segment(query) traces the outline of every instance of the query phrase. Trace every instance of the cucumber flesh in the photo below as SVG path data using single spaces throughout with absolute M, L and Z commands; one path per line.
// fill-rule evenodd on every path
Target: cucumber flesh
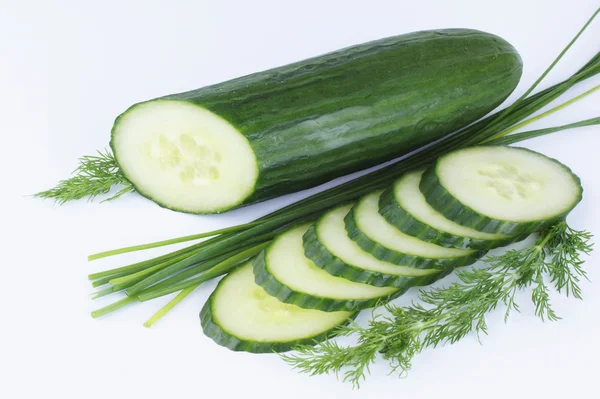
M 350 267 L 392 276 L 401 276 L 418 277 L 438 274 L 441 270 L 433 269 L 421 269 L 393 264 L 379 260 L 371 254 L 365 251 L 347 235 L 344 219 L 353 206 L 353 204 L 340 206 L 326 213 L 315 225 L 315 231 L 318 241 L 327 251 L 331 256 L 337 258 L 346 265 Z M 313 255 L 311 259 L 316 264 L 324 268 L 328 266 L 323 259 Z M 316 252 L 308 248 L 305 239 L 305 248 L 307 253 L 310 252 L 314 254 Z
M 514 237 L 501 234 L 494 234 L 482 232 L 456 223 L 442 215 L 429 205 L 425 197 L 420 191 L 419 186 L 424 170 L 417 170 L 406 174 L 400 178 L 387 190 L 381 196 L 379 206 L 379 211 L 386 220 L 404 233 L 431 243 L 446 247 L 484 249 L 489 249 L 506 245 L 515 241 Z
M 481 255 L 480 251 L 448 248 L 429 243 L 405 234 L 388 222 L 379 212 L 379 199 L 383 191 L 379 190 L 365 196 L 358 201 L 346 218 L 346 228 L 349 236 L 365 250 L 371 253 L 378 258 L 395 264 L 429 268 L 446 267 L 457 267 L 472 263 Z
M 270 296 L 259 286 L 255 284 L 251 261 L 230 273 L 222 280 L 205 305 L 201 313 L 201 321 L 204 333 L 219 344 L 233 350 L 253 352 L 287 351 L 300 344 L 313 344 L 330 337 L 337 327 L 345 323 L 354 316 L 352 312 L 325 312 L 309 309 L 304 309 L 294 305 L 283 303 Z
M 431 206 L 446 217 L 460 224 L 483 232 L 515 235 L 527 233 L 564 218 L 582 198 L 582 188 L 578 177 L 572 173 L 568 167 L 553 159 L 523 148 L 500 146 L 484 146 L 464 149 L 452 152 L 439 158 L 436 162 L 424 175 L 420 184 L 420 188 Z
M 189 212 L 201 211 L 211 213 L 228 209 L 238 204 L 253 193 L 258 174 L 258 166 L 255 154 L 246 137 L 224 119 L 201 107 L 188 102 L 165 100 L 158 100 L 135 105 L 118 118 L 113 129 L 113 140 L 111 144 L 120 167 L 125 176 L 135 184 L 138 192 L 163 206 Z
M 254 263 L 255 281 L 264 288 L 266 292 L 284 302 L 295 304 L 301 307 L 317 309 L 328 311 L 345 310 L 356 310 L 374 305 L 377 301 L 391 297 L 398 293 L 398 289 L 390 287 L 377 287 L 365 284 L 353 282 L 343 278 L 333 276 L 318 267 L 304 255 L 304 251 L 302 237 L 311 224 L 304 224 L 282 234 L 258 256 Z

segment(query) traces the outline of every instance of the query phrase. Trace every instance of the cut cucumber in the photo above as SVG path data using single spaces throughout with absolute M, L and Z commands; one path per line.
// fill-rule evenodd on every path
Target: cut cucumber
M 111 147 L 122 172 L 140 194 L 167 208 L 192 213 L 216 213 L 318 185 L 337 177 L 398 157 L 468 125 L 497 107 L 514 90 L 521 76 L 522 62 L 516 50 L 502 38 L 483 32 L 465 29 L 448 29 L 436 31 L 422 31 L 361 44 L 309 59 L 194 90 L 167 96 L 134 105 L 117 118 L 112 130 Z
M 567 167 L 556 160 L 527 149 L 503 146 L 484 146 L 464 149 L 452 152 L 441 157 L 424 173 L 420 185 L 420 189 L 431 206 L 446 217 L 457 223 L 483 232 L 499 234 L 516 235 L 527 234 L 554 223 L 564 218 L 576 205 L 581 199 L 583 190 L 578 177 Z
M 343 205 L 325 213 L 303 236 L 305 255 L 316 265 L 334 276 L 342 277 L 352 281 L 378 286 L 389 286 L 404 289 L 414 286 L 428 284 L 444 276 L 443 270 L 435 269 L 421 269 L 397 265 L 382 261 L 362 249 L 348 237 L 345 227 L 344 218 L 352 208 L 352 204 L 348 205 Z
M 270 296 L 259 286 L 255 284 L 251 261 L 228 274 L 219 284 L 204 306 L 200 314 L 202 328 L 205 334 L 219 344 L 235 351 L 244 351 L 258 353 L 287 351 L 300 344 L 313 344 L 326 339 L 334 334 L 336 328 L 353 318 L 354 312 L 325 312 L 309 309 L 305 309 L 292 305 L 283 303 Z
M 311 224 L 304 224 L 282 234 L 254 260 L 254 271 L 256 283 L 264 288 L 267 293 L 286 303 L 290 303 L 305 308 L 327 311 L 337 311 L 341 310 L 352 311 L 370 307 L 381 301 L 387 300 L 399 295 L 404 292 L 395 288 L 385 287 L 379 287 L 353 282 L 343 278 L 333 276 L 318 267 L 304 255 L 302 237 Z
M 446 247 L 465 249 L 490 249 L 507 245 L 523 237 L 517 238 L 505 235 L 485 233 L 456 223 L 448 219 L 429 205 L 418 187 L 424 170 L 418 170 L 406 174 L 400 178 L 390 187 L 384 191 L 380 198 L 379 207 L 380 214 L 391 224 L 404 233 L 430 243 Z
M 213 212 L 233 207 L 252 194 L 258 175 L 258 165 L 254 152 L 247 139 L 230 124 L 212 112 L 188 102 L 157 100 L 135 105 L 118 118 L 114 128 L 112 145 L 121 168 L 127 174 L 127 178 L 136 184 L 137 191 L 161 204 L 167 204 L 172 208 L 190 211 L 197 209 Z
M 346 229 L 349 236 L 354 241 L 364 250 L 372 254 L 378 259 L 399 265 L 410 266 L 422 268 L 453 268 L 472 264 L 483 255 L 484 251 L 447 248 L 426 242 L 403 233 L 387 221 L 379 212 L 379 201 L 382 190 L 367 194 L 357 202 L 345 218 Z

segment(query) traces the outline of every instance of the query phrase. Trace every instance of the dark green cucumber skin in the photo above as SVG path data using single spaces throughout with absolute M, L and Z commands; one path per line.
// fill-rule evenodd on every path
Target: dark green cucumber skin
M 252 341 L 239 338 L 222 328 L 213 317 L 212 310 L 212 301 L 213 295 L 211 295 L 203 307 L 200 313 L 200 319 L 202 328 L 205 335 L 210 338 L 219 345 L 234 351 L 241 351 L 255 353 L 271 353 L 275 352 L 280 353 L 292 350 L 299 345 L 313 345 L 332 337 L 336 334 L 338 325 L 330 330 L 318 335 L 299 340 L 280 342 L 264 342 Z M 348 322 L 354 319 L 358 313 L 354 313 L 348 320 Z
M 355 205 L 345 217 L 345 222 L 346 230 L 350 238 L 354 241 L 364 250 L 370 253 L 380 260 L 399 265 L 421 268 L 437 268 L 441 269 L 461 267 L 472 264 L 482 257 L 487 252 L 484 250 L 475 250 L 470 254 L 461 257 L 445 258 L 429 258 L 403 253 L 386 247 L 366 236 L 359 228 L 356 223 L 354 213 L 357 206 Z
M 582 199 L 583 191 L 579 177 L 572 172 L 572 170 L 554 158 L 546 157 L 560 165 L 571 175 L 580 188 L 579 195 L 568 210 L 551 218 L 542 220 L 534 220 L 526 222 L 520 222 L 494 219 L 481 214 L 457 200 L 452 194 L 445 189 L 439 180 L 436 171 L 438 165 L 439 159 L 425 171 L 422 177 L 419 188 L 425 196 L 428 203 L 436 210 L 442 214 L 447 218 L 459 224 L 484 232 L 510 235 L 517 236 L 526 236 L 534 232 L 552 225 L 564 219 L 568 214 Z M 540 155 L 539 153 L 525 148 L 517 147 L 510 147 L 530 152 Z
M 380 198 L 379 207 L 379 213 L 391 224 L 403 233 L 430 243 L 449 248 L 465 249 L 488 250 L 508 245 L 525 239 L 528 235 L 513 236 L 509 236 L 505 239 L 487 240 L 470 237 L 456 235 L 446 232 L 438 230 L 419 220 L 401 206 L 396 199 L 394 194 L 395 189 L 393 184 L 383 192 Z
M 503 39 L 488 33 L 466 29 L 448 29 L 410 33 L 365 43 L 299 62 L 183 93 L 166 96 L 160 99 L 189 102 L 214 112 L 239 130 L 248 140 L 256 155 L 259 171 L 254 192 L 234 207 L 213 211 L 220 212 L 319 185 L 332 179 L 398 157 L 455 131 L 482 117 L 500 104 L 516 87 L 522 72 L 522 61 L 517 51 Z M 111 146 L 118 162 L 120 154 L 113 144 L 120 116 L 113 127 Z M 163 207 L 170 208 L 169 204 L 159 203 Z M 140 194 L 151 198 L 139 190 Z
M 388 296 L 365 299 L 339 299 L 320 297 L 300 292 L 294 291 L 276 279 L 269 271 L 265 259 L 268 248 L 260 253 L 253 262 L 253 269 L 255 277 L 255 282 L 265 290 L 270 295 L 283 302 L 291 304 L 307 309 L 315 309 L 328 312 L 341 311 L 356 311 L 376 306 L 376 305 L 387 302 L 403 294 L 407 289 L 399 290 Z
M 425 276 L 403 276 L 391 275 L 363 269 L 357 266 L 349 264 L 333 254 L 319 241 L 318 234 L 314 224 L 306 232 L 303 237 L 303 244 L 305 251 L 305 256 L 311 260 L 315 265 L 334 276 L 344 278 L 354 282 L 367 284 L 380 287 L 394 287 L 403 290 L 416 286 L 423 286 L 428 285 L 442 278 L 452 272 L 452 268 L 439 269 L 438 273 Z

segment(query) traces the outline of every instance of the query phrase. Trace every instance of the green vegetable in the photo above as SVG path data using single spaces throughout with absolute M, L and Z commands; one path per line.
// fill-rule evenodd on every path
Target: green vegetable
M 377 287 L 365 284 L 352 282 L 346 279 L 333 276 L 315 266 L 304 254 L 302 243 L 302 237 L 308 228 L 310 224 L 303 224 L 282 234 L 254 260 L 254 267 L 255 281 L 270 295 L 285 303 L 296 305 L 303 308 L 320 310 L 329 312 L 334 311 L 354 311 L 370 307 L 384 300 L 396 297 L 405 291 L 390 287 Z
M 217 256 L 223 256 L 251 242 L 259 243 L 275 231 L 303 219 L 308 220 L 318 217 L 322 212 L 343 203 L 352 201 L 374 190 L 384 188 L 406 172 L 426 166 L 443 154 L 455 149 L 483 143 L 493 143 L 495 139 L 506 140 L 513 136 L 503 137 L 514 126 L 518 124 L 522 126 L 535 118 L 522 122 L 526 118 L 553 101 L 578 83 L 596 75 L 600 72 L 600 53 L 596 54 L 591 60 L 571 77 L 536 94 L 529 96 L 534 89 L 573 44 L 592 20 L 591 18 L 575 37 L 537 81 L 514 103 L 506 109 L 489 116 L 471 126 L 445 138 L 440 142 L 414 153 L 395 163 L 351 181 L 307 198 L 263 217 L 249 224 L 230 227 L 222 231 L 204 233 L 153 243 L 118 249 L 92 255 L 89 259 L 95 259 L 141 249 L 155 248 L 172 243 L 183 242 L 202 237 L 214 235 L 212 238 L 184 249 L 191 256 L 185 261 L 168 268 L 169 277 L 152 275 L 141 282 L 139 289 L 131 290 L 129 299 L 107 307 L 110 311 L 137 301 L 136 296 L 143 296 L 146 290 L 152 290 L 152 286 L 167 285 L 173 278 L 177 284 L 177 277 L 189 270 L 193 270 L 193 265 L 206 263 L 206 259 Z M 565 129 L 564 125 L 556 128 L 545 129 L 542 133 L 535 131 L 535 136 L 530 136 L 529 132 L 515 135 L 517 141 Z M 164 257 L 175 256 L 177 252 L 143 262 L 144 267 L 151 267 L 165 261 Z M 564 104 L 572 104 L 574 99 L 555 107 L 544 114 L 547 115 L 564 108 Z M 115 273 L 126 273 L 117 269 L 102 272 L 105 276 Z M 104 282 L 107 277 L 101 277 L 93 283 Z M 93 314 L 107 313 L 104 309 Z
M 266 352 L 283 352 L 299 344 L 308 344 L 313 345 L 333 335 L 338 327 L 356 315 L 351 312 L 325 312 L 302 308 L 281 302 L 267 294 L 261 287 L 254 283 L 251 261 L 230 273 L 220 281 L 217 287 L 204 306 L 200 315 L 202 327 L 205 334 L 219 344 L 233 350 L 259 353 Z
M 344 379 L 356 386 L 364 379 L 374 361 L 379 357 L 388 361 L 391 371 L 402 375 L 410 369 L 413 358 L 424 349 L 458 341 L 471 332 L 487 334 L 486 314 L 502 304 L 506 306 L 506 319 L 512 310 L 519 310 L 515 298 L 516 293 L 527 288 L 532 288 L 532 300 L 536 307 L 536 314 L 543 319 L 554 320 L 558 318 L 549 302 L 549 288 L 544 279 L 550 280 L 558 291 L 581 298 L 579 280 L 586 277 L 579 254 L 591 252 L 590 233 L 571 229 L 563 221 L 540 233 L 535 245 L 521 250 L 511 250 L 502 255 L 485 258 L 488 267 L 457 271 L 460 281 L 443 288 L 432 289 L 420 292 L 420 302 L 407 307 L 386 306 L 389 316 L 373 318 L 365 329 L 354 323 L 338 329 L 337 334 L 343 336 L 356 336 L 358 343 L 352 346 L 343 346 L 333 341 L 326 341 L 315 347 L 299 346 L 296 353 L 283 355 L 283 359 L 299 371 L 311 374 L 343 373 Z
M 349 237 L 353 240 L 364 250 L 372 254 L 378 259 L 399 265 L 432 268 L 453 268 L 472 264 L 483 255 L 486 251 L 468 250 L 442 247 L 405 234 L 388 222 L 379 212 L 378 207 L 381 191 L 379 190 L 362 197 L 345 218 L 346 228 Z
M 419 188 L 423 169 L 406 174 L 382 193 L 379 204 L 379 212 L 388 222 L 405 234 L 433 244 L 455 248 L 489 249 L 506 245 L 517 240 L 525 238 L 524 236 L 515 237 L 498 234 L 485 233 L 456 223 L 445 217 L 430 206 Z
M 318 267 L 337 277 L 341 277 L 351 281 L 377 286 L 385 286 L 403 289 L 417 285 L 425 285 L 434 281 L 449 273 L 453 269 L 449 268 L 444 272 L 439 269 L 421 269 L 412 267 L 400 266 L 379 260 L 364 250 L 348 237 L 344 223 L 344 217 L 352 207 L 352 204 L 340 206 L 327 212 L 312 226 L 306 232 L 303 237 L 303 244 L 306 256 Z
M 579 179 L 569 168 L 557 161 L 527 149 L 502 146 L 483 146 L 459 150 L 440 157 L 423 175 L 419 187 L 431 207 L 456 223 L 484 232 L 496 234 L 517 235 L 527 234 L 555 223 L 563 219 L 581 200 L 583 191 Z
M 412 33 L 362 44 L 293 64 L 250 75 L 222 83 L 133 105 L 116 119 L 112 132 L 111 146 L 119 166 L 117 183 L 123 182 L 122 175 L 142 195 L 167 208 L 192 213 L 216 213 L 321 184 L 332 179 L 400 156 L 453 132 L 482 117 L 500 104 L 515 88 L 521 75 L 521 58 L 511 45 L 497 36 L 469 29 L 448 29 Z M 62 187 L 39 194 L 64 202 L 75 197 Z

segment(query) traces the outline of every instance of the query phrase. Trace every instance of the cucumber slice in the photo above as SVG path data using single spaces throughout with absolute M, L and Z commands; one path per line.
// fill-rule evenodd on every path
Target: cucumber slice
M 303 236 L 305 254 L 314 264 L 335 276 L 342 277 L 352 281 L 378 286 L 389 286 L 404 289 L 414 286 L 428 284 L 444 276 L 441 269 L 421 269 L 397 265 L 379 260 L 364 250 L 348 237 L 345 227 L 344 218 L 352 208 L 352 204 L 348 205 L 343 205 L 325 213 Z
M 353 318 L 355 314 L 351 312 L 325 312 L 309 309 L 305 309 L 292 305 L 283 303 L 270 296 L 259 286 L 255 284 L 251 261 L 230 273 L 221 281 L 204 306 L 200 314 L 202 328 L 205 334 L 219 344 L 235 351 L 244 351 L 258 353 L 287 351 L 300 344 L 312 344 L 326 339 L 335 334 L 336 328 Z
M 369 194 L 360 199 L 347 215 L 345 219 L 347 233 L 361 248 L 381 260 L 395 264 L 423 268 L 453 268 L 472 264 L 483 255 L 484 251 L 447 248 L 426 242 L 403 233 L 387 221 L 379 212 L 379 200 L 383 190 L 379 190 Z
M 381 301 L 388 300 L 399 295 L 405 291 L 387 287 L 379 287 L 353 282 L 343 278 L 333 276 L 318 267 L 304 255 L 302 237 L 311 224 L 304 224 L 282 234 L 254 260 L 254 271 L 256 283 L 264 288 L 267 293 L 283 302 L 292 304 L 305 308 L 327 311 L 337 311 L 341 310 L 352 311 L 370 307 Z
M 430 243 L 446 247 L 465 249 L 489 249 L 507 245 L 523 237 L 516 237 L 499 234 L 485 233 L 456 223 L 448 219 L 429 205 L 418 187 L 424 170 L 418 170 L 406 174 L 400 178 L 390 187 L 384 191 L 380 198 L 379 207 L 380 214 L 391 224 L 404 233 Z
M 137 192 L 162 206 L 182 211 L 212 213 L 226 210 L 237 205 L 253 193 L 258 174 L 258 166 L 254 151 L 246 137 L 224 119 L 202 107 L 188 102 L 167 100 L 156 100 L 133 106 L 117 119 L 113 128 L 111 145 L 122 171 L 130 181 L 134 182 Z
M 483 232 L 499 234 L 514 235 L 527 234 L 554 223 L 564 218 L 576 205 L 581 199 L 583 190 L 578 177 L 567 167 L 556 160 L 523 148 L 500 146 L 484 146 L 458 150 L 441 157 L 424 174 L 420 184 L 420 189 L 431 206 L 446 217 L 457 223 Z

